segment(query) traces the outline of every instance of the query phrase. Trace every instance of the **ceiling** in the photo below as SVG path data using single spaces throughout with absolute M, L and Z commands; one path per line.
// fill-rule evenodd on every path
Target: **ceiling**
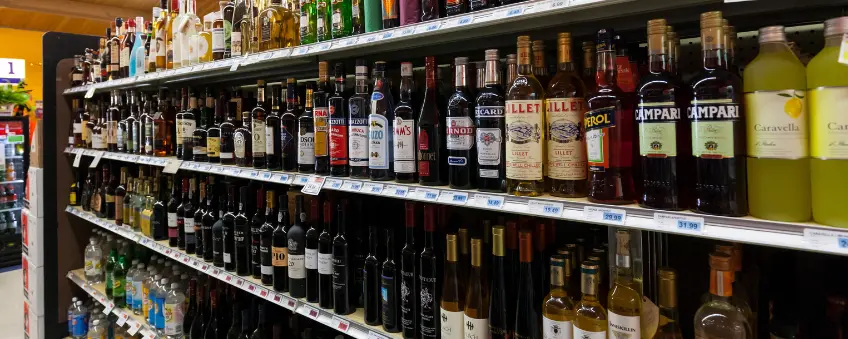
M 105 34 L 105 30 L 116 17 L 132 17 L 141 16 L 148 20 L 152 18 L 152 7 L 160 5 L 160 0 L 0 0 L 0 27 L 47 32 L 50 31 L 101 36 Z M 194 0 L 197 4 L 197 12 L 200 17 L 219 8 L 218 0 Z

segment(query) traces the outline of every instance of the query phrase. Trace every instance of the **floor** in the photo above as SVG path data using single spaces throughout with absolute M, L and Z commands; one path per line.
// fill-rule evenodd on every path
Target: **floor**
M 23 337 L 23 316 L 22 312 L 23 302 L 23 281 L 21 276 L 22 271 L 18 265 L 18 268 L 0 273 L 0 291 L 9 291 L 2 293 L 4 299 L 0 305 L 0 329 L 4 329 L 0 334 L 0 339 L 17 339 Z

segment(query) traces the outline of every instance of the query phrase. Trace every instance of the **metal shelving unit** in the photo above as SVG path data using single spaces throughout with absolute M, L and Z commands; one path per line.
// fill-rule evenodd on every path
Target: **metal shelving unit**
M 73 282 L 94 298 L 104 307 L 103 312 L 105 314 L 114 313 L 119 319 L 115 322 L 119 326 L 126 326 L 130 335 L 141 334 L 142 338 L 146 339 L 163 338 L 163 336 L 158 336 L 154 328 L 147 323 L 143 316 L 135 315 L 132 311 L 128 311 L 121 308 L 117 308 L 110 298 L 106 298 L 105 287 L 103 283 L 92 284 L 85 279 L 84 269 L 77 269 L 68 272 L 67 278 Z

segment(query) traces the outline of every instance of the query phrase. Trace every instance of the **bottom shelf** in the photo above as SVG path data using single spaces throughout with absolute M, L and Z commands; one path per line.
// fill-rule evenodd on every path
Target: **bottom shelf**
M 162 338 L 157 336 L 155 329 L 147 324 L 146 320 L 141 316 L 133 314 L 131 311 L 127 311 L 116 307 L 112 301 L 106 297 L 105 288 L 104 283 L 99 283 L 93 284 L 86 281 L 84 273 L 84 269 L 77 269 L 68 272 L 67 277 L 79 286 L 104 306 L 103 314 L 113 313 L 118 317 L 117 324 L 120 326 L 128 325 L 128 333 L 131 335 L 141 334 L 144 339 Z

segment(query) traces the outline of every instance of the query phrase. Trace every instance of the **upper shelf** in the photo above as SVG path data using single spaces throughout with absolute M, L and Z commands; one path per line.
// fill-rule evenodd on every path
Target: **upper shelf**
M 66 153 L 152 166 L 164 167 L 163 172 L 172 173 L 182 170 L 279 184 L 304 186 L 303 193 L 315 194 L 322 189 L 447 205 L 458 206 L 594 224 L 618 226 L 660 232 L 807 251 L 843 255 L 848 255 L 848 230 L 821 225 L 811 222 L 778 222 L 749 217 L 728 217 L 698 214 L 687 211 L 667 211 L 644 208 L 635 204 L 615 206 L 592 203 L 585 198 L 560 198 L 547 195 L 539 197 L 518 197 L 506 194 L 454 189 L 444 186 L 425 186 L 384 181 L 294 173 L 179 160 L 174 157 L 156 157 L 99 151 L 67 148 Z

